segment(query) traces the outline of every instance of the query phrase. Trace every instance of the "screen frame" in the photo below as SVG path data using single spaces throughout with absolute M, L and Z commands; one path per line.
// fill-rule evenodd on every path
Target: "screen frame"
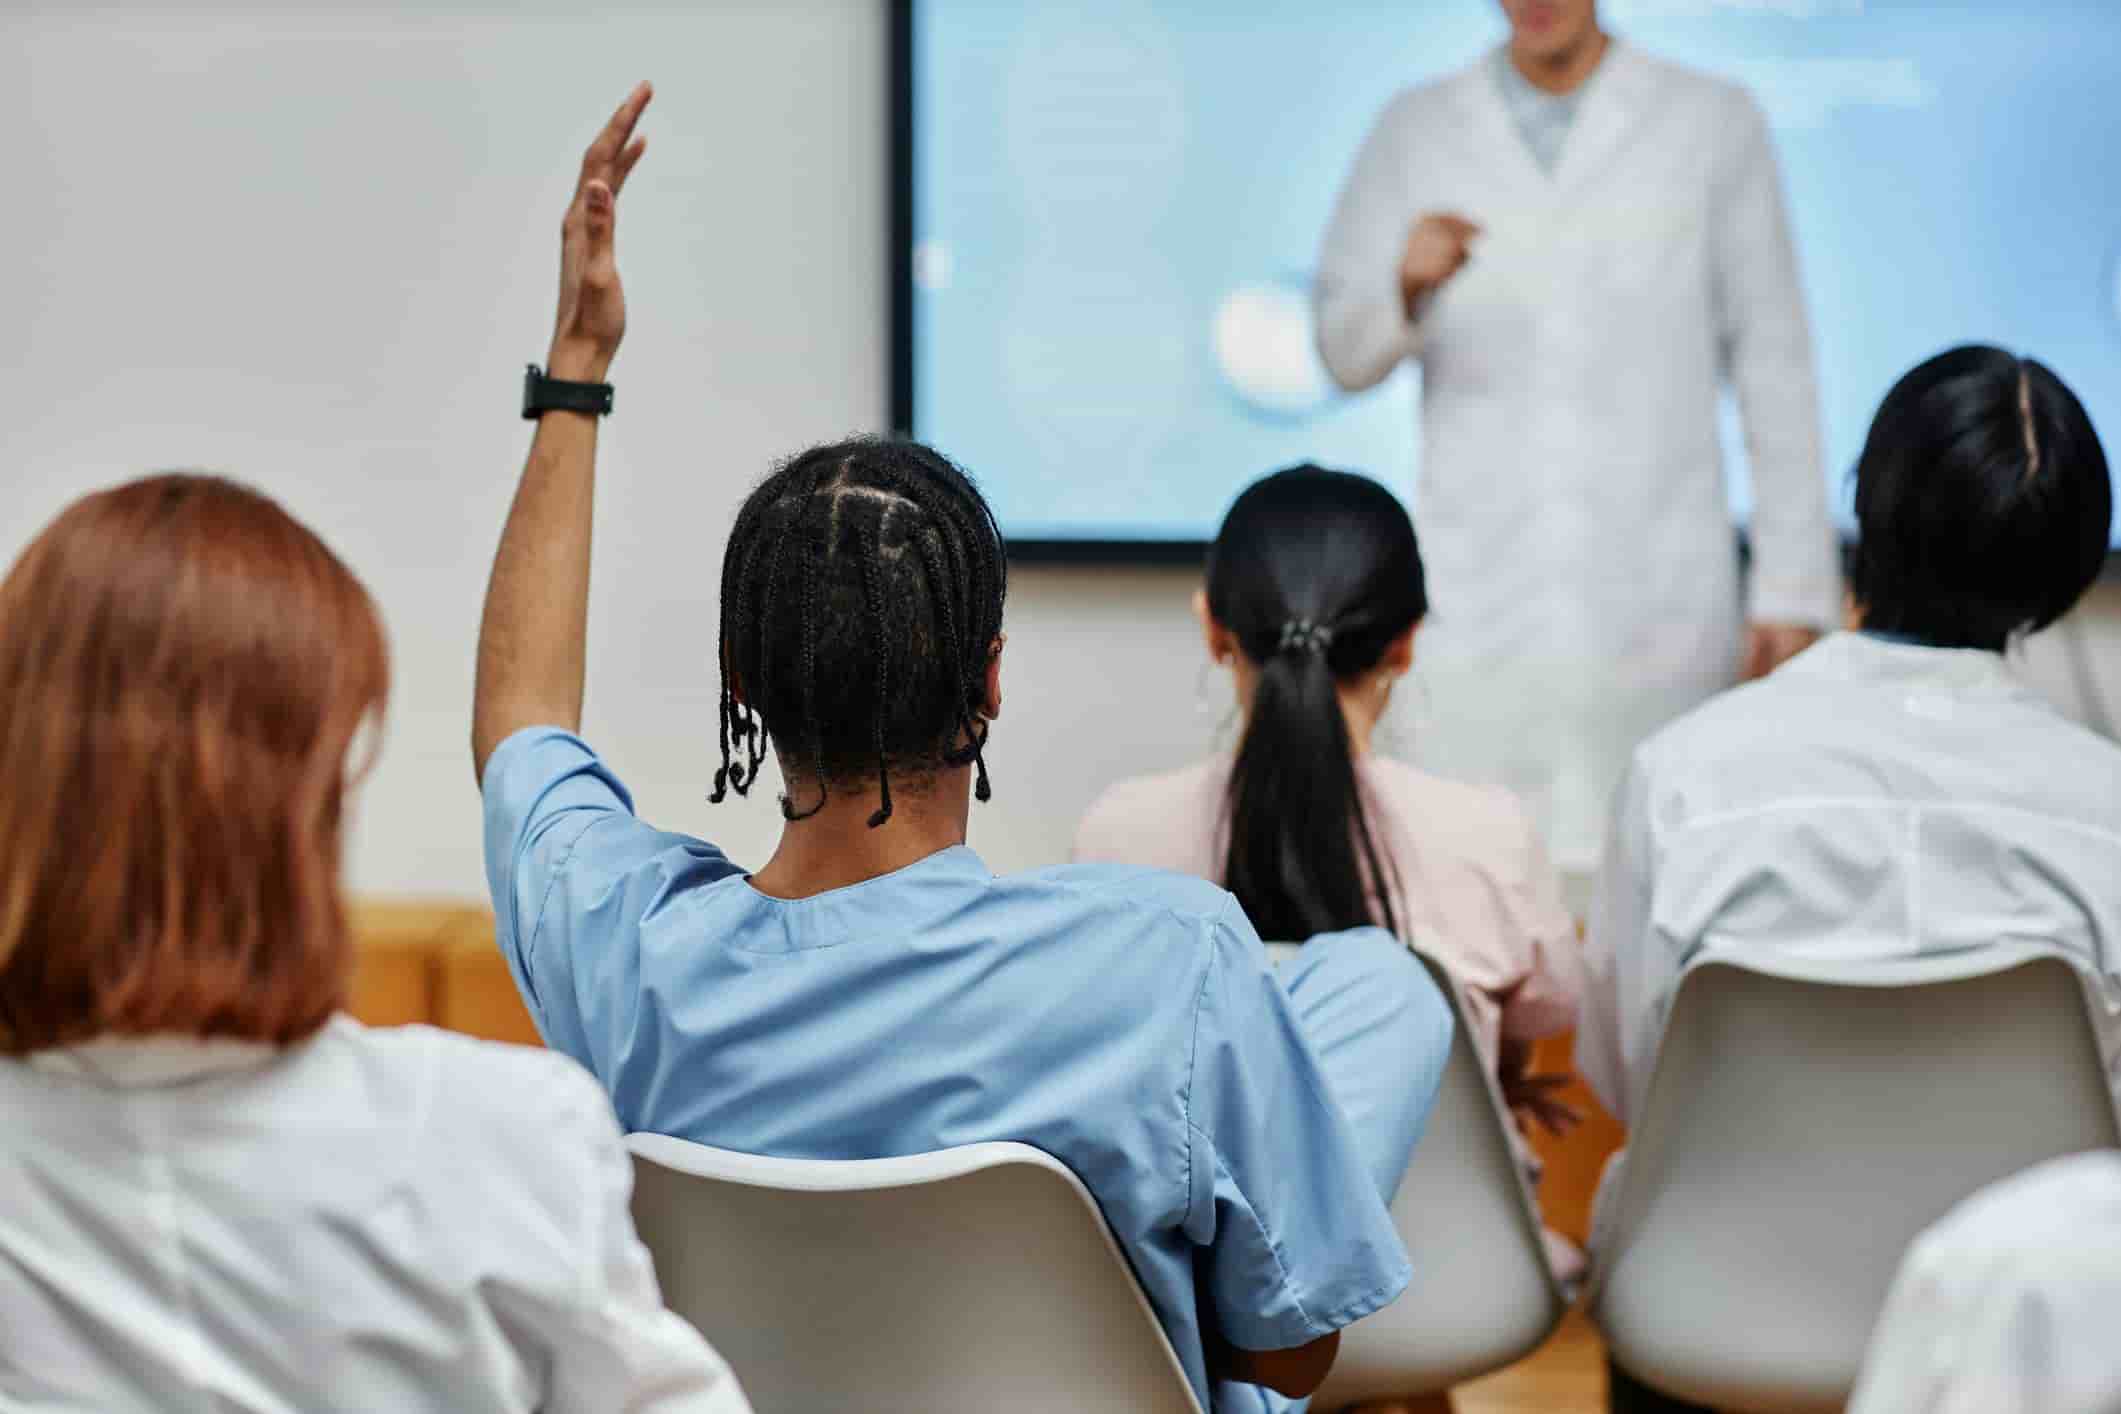
M 915 64 L 916 0 L 887 0 L 887 76 L 889 153 L 888 248 L 889 265 L 888 368 L 889 424 L 895 436 L 914 438 L 915 358 L 917 313 L 913 271 L 916 175 L 915 112 L 918 77 Z M 1031 538 L 1006 535 L 1004 540 L 1009 560 L 1030 564 L 1179 567 L 1196 568 L 1204 564 L 1210 542 L 1205 539 Z

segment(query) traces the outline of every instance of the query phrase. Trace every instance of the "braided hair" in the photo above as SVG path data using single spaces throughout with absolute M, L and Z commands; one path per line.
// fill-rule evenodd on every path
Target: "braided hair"
M 721 759 L 710 800 L 749 793 L 770 747 L 777 742 L 792 786 L 780 799 L 784 819 L 803 820 L 823 808 L 833 787 L 876 775 L 880 803 L 867 823 L 879 827 L 892 816 L 891 776 L 918 782 L 947 767 L 974 766 L 978 800 L 992 796 L 984 755 L 986 725 L 978 719 L 991 647 L 1000 631 L 1007 582 L 1004 547 L 994 516 L 972 480 L 943 455 L 917 442 L 864 437 L 812 448 L 781 464 L 745 500 L 732 529 L 723 562 L 718 652 L 722 675 L 717 727 Z M 814 802 L 797 804 L 795 778 L 818 792 Z

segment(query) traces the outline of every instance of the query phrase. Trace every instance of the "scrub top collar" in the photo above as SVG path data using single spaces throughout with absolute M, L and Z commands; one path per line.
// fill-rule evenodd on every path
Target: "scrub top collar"
M 845 901 L 859 898 L 862 893 L 917 879 L 987 879 L 993 876 L 979 855 L 967 845 L 962 844 L 944 848 L 891 871 L 836 888 L 797 898 L 788 898 L 763 892 L 751 884 L 751 874 L 744 875 L 746 885 L 755 898 L 764 903 L 791 908 L 803 905 Z

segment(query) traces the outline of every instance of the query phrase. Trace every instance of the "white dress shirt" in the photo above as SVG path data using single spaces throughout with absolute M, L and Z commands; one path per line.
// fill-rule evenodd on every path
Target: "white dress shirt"
M 747 1414 L 733 1376 L 697 1332 L 663 1307 L 649 1258 L 630 1222 L 631 1167 L 609 1105 L 590 1077 L 562 1056 L 415 1027 L 373 1031 L 340 1017 L 309 1041 L 284 1050 L 249 1043 L 171 1038 L 106 1039 L 0 1062 L 0 1113 L 8 1118 L 0 1190 L 0 1409 L 294 1414 L 298 1411 L 676 1411 Z
M 1982 1191 L 1946 1215 L 1911 1247 L 1887 1300 L 1849 1409 L 1850 1414 L 2113 1414 L 2121 1405 L 2121 1153 L 2103 1151 L 2052 1160 Z
M 1679 974 L 1702 954 L 1780 952 L 1816 957 L 1885 960 L 2027 944 L 2068 958 L 2087 978 L 2110 1074 L 2121 1051 L 2121 747 L 2065 719 L 2016 680 L 1998 653 L 1930 647 L 1846 632 L 1825 639 L 1768 677 L 1707 703 L 1638 747 L 1620 790 L 1586 950 L 1590 976 L 1576 1047 L 1577 1065 L 1606 1105 L 1625 1122 L 1639 1106 Z

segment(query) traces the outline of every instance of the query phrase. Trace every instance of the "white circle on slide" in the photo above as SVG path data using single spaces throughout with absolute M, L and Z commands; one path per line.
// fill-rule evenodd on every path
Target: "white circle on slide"
M 1316 349 L 1311 301 L 1306 291 L 1290 281 L 1244 283 L 1220 300 L 1213 319 L 1212 342 L 1217 369 L 1236 396 L 1250 408 L 1279 418 L 1303 418 L 1321 409 L 1331 396 L 1332 385 Z

